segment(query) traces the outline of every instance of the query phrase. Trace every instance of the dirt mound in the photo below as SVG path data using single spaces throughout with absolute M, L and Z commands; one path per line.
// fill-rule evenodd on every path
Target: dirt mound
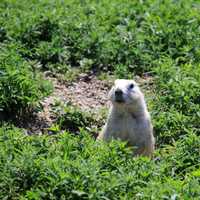
M 27 120 L 21 121 L 20 127 L 23 127 L 29 135 L 30 134 L 36 133 L 40 134 L 46 131 L 55 121 L 56 117 L 52 111 L 52 106 L 57 102 L 66 103 L 70 103 L 73 105 L 77 106 L 84 111 L 85 110 L 92 110 L 92 112 L 98 112 L 98 110 L 107 105 L 108 102 L 107 97 L 108 91 L 110 87 L 111 83 L 107 83 L 109 82 L 100 80 L 94 75 L 80 74 L 76 81 L 70 84 L 66 84 L 58 81 L 58 79 L 49 76 L 46 78 L 53 83 L 54 88 L 54 92 L 49 96 L 40 102 L 42 109 L 40 112 L 34 113 L 32 117 Z

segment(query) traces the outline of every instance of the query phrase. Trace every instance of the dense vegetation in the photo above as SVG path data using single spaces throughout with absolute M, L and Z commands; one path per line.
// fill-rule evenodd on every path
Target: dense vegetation
M 16 199 L 20 198 L 25 199 L 131 199 L 134 197 L 137 199 L 191 199 L 198 198 L 200 194 L 200 188 L 199 184 L 200 178 L 200 172 L 198 164 L 200 162 L 199 149 L 200 138 L 193 134 L 185 138 L 180 140 L 173 146 L 161 150 L 156 160 L 152 161 L 146 158 L 137 158 L 133 159 L 131 151 L 125 147 L 125 144 L 115 141 L 109 144 L 105 144 L 94 141 L 84 130 L 80 130 L 80 135 L 74 136 L 66 132 L 62 134 L 54 136 L 26 136 L 15 129 L 9 129 L 4 127 L 0 129 L 0 141 L 1 147 L 0 152 L 1 158 L 0 179 L 1 183 L 0 188 L 0 199 Z
M 0 131 L 0 198 L 5 199 L 169 199 L 199 199 L 200 193 L 200 61 L 200 3 L 196 0 L 150 0 L 144 1 L 112 0 L 108 1 L 72 0 L 59 1 L 53 0 L 36 1 L 18 0 L 1 0 L 0 5 L 0 120 L 2 121 Z M 37 106 L 39 101 L 50 93 L 52 89 L 51 84 L 44 79 L 42 73 L 47 70 L 55 75 L 62 74 L 62 79 L 66 81 L 72 81 L 80 71 L 112 74 L 116 77 L 124 78 L 144 75 L 153 77 L 153 85 L 147 87 L 147 99 L 154 126 L 157 148 L 155 159 L 151 160 L 144 158 L 132 158 L 131 152 L 124 143 L 117 141 L 107 144 L 96 142 L 91 135 L 95 132 L 91 126 L 95 123 L 98 130 L 100 125 L 95 117 L 70 106 L 66 106 L 52 130 L 58 134 L 51 136 L 25 136 L 22 130 L 16 128 L 10 124 L 6 124 L 1 120 L 13 116 L 21 116 Z M 68 132 L 61 133 L 60 129 L 64 129 Z
M 6 45 L 2 44 L 0 51 L 0 75 L 1 73 L 0 82 L 0 94 L 1 92 L 0 101 L 0 112 L 3 112 L 6 117 L 7 118 L 14 114 L 21 115 L 24 111 L 28 112 L 38 100 L 45 96 L 49 94 L 51 90 L 51 85 L 47 82 L 41 79 L 41 75 L 35 71 L 29 62 L 22 58 L 19 53 L 16 52 L 19 47 L 15 45 Z

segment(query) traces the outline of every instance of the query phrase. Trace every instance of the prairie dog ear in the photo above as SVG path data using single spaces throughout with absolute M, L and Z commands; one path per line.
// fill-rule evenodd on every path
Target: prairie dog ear
M 138 86 L 138 85 L 137 81 L 133 80 L 132 79 L 133 84 Z

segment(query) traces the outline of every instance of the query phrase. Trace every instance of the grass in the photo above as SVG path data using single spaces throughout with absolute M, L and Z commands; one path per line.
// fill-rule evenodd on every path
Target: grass
M 198 29 L 199 19 L 199 5 L 197 1 L 187 1 L 183 0 L 176 2 L 169 0 L 162 1 L 154 0 L 150 0 L 142 2 L 132 2 L 125 0 L 107 2 L 106 0 L 99 2 L 87 0 L 83 2 L 76 0 L 60 1 L 56 2 L 52 0 L 34 3 L 33 1 L 28 2 L 24 0 L 16 1 L 8 1 L 6 0 L 1 3 L 1 8 L 0 24 L 2 24 L 2 41 L 16 41 L 24 46 L 27 51 L 22 55 L 26 58 L 39 60 L 45 69 L 60 62 L 65 69 L 65 64 L 73 66 L 80 66 L 85 60 L 89 60 L 91 69 L 118 71 L 120 65 L 125 66 L 128 71 L 140 74 L 151 69 L 157 60 L 164 56 L 169 56 L 175 60 L 178 64 L 191 62 L 195 63 L 199 62 L 199 33 Z
M 0 143 L 2 147 L 0 151 L 1 159 L 0 178 L 1 176 L 0 192 L 1 198 L 10 199 L 103 199 L 130 199 L 134 197 L 140 199 L 150 198 L 155 199 L 171 198 L 175 195 L 177 199 L 199 198 L 199 157 L 199 137 L 193 134 L 186 136 L 171 146 L 167 146 L 156 153 L 156 160 L 150 160 L 146 158 L 132 158 L 132 153 L 130 149 L 126 148 L 125 144 L 118 141 L 114 141 L 108 144 L 96 141 L 82 129 L 78 136 L 72 135 L 67 132 L 53 136 L 26 136 L 17 129 L 12 129 L 5 126 L 0 129 Z
M 6 118 L 14 115 L 18 115 L 25 114 L 25 112 L 29 112 L 39 100 L 51 93 L 52 88 L 51 84 L 43 79 L 41 74 L 34 69 L 30 62 L 27 61 L 22 58 L 17 51 L 21 48 L 17 45 L 11 44 L 6 45 L 0 45 L 0 75 L 1 73 L 0 81 L 0 94 L 1 92 L 0 101 L 0 112 L 4 114 Z
M 200 118 L 200 81 L 199 38 L 200 6 L 199 1 L 187 0 L 176 1 L 170 0 L 163 0 L 131 1 L 125 0 L 113 1 L 69 0 L 61 1 L 47 0 L 43 1 L 9 0 L 2 0 L 0 4 L 0 117 L 1 121 L 0 134 L 0 199 L 7 199 L 174 199 L 199 199 L 200 167 L 200 128 L 199 124 Z M 66 83 L 73 82 L 80 73 L 97 72 L 102 79 L 119 78 L 130 78 L 147 74 L 151 76 L 152 86 L 144 86 L 147 97 L 147 102 L 152 118 L 157 149 L 153 161 L 146 158 L 132 158 L 131 150 L 127 148 L 125 144 L 119 141 L 114 141 L 110 143 L 96 142 L 92 135 L 99 131 L 105 116 L 96 118 L 93 114 L 84 112 L 69 105 L 65 106 L 57 105 L 54 111 L 60 116 L 55 124 L 50 128 L 56 135 L 27 136 L 19 129 L 10 124 L 5 125 L 4 116 L 22 116 L 32 111 L 37 105 L 40 100 L 51 93 L 52 87 L 43 77 L 43 71 L 49 71 Z

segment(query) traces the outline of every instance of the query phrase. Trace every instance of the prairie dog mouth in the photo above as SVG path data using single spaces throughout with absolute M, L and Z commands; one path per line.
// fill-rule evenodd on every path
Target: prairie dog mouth
M 119 103 L 123 103 L 126 102 L 122 99 L 115 99 L 115 102 Z

